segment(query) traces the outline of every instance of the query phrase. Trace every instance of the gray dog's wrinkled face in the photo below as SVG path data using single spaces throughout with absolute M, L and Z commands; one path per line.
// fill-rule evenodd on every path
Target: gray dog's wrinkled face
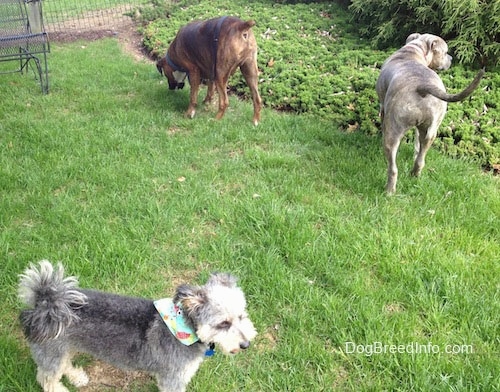
M 257 335 L 256 331 L 246 312 L 246 301 L 242 290 L 236 286 L 236 279 L 228 274 L 213 274 L 205 286 L 182 286 L 177 289 L 176 300 L 180 300 L 187 315 L 194 323 L 196 333 L 201 341 L 214 343 L 221 348 L 225 354 L 236 354 L 242 349 L 248 348 L 252 339 Z
M 406 44 L 415 45 L 421 48 L 424 52 L 425 58 L 428 62 L 427 66 L 434 70 L 446 70 L 451 67 L 452 56 L 448 55 L 448 47 L 445 41 L 441 37 L 430 34 L 421 34 L 415 33 L 407 37 Z

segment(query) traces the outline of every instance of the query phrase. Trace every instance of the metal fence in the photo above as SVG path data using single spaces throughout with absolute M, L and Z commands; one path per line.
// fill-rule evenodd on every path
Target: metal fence
M 101 30 L 112 29 L 125 23 L 132 23 L 132 19 L 126 14 L 131 12 L 140 5 L 147 4 L 150 0 L 48 0 L 43 0 L 43 9 L 46 28 L 47 32 L 63 32 L 72 31 Z

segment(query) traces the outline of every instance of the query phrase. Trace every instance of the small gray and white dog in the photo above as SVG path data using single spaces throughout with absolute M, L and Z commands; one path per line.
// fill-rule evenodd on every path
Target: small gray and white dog
M 36 266 L 32 264 L 20 277 L 19 292 L 21 300 L 31 308 L 22 312 L 20 317 L 34 360 L 38 366 L 37 379 L 45 392 L 68 392 L 67 388 L 60 382 L 63 374 L 77 387 L 86 385 L 89 380 L 83 369 L 74 367 L 71 362 L 72 356 L 78 352 L 87 353 L 120 368 L 145 371 L 155 374 L 160 392 L 173 391 L 184 391 L 205 357 L 211 354 L 216 343 L 225 354 L 234 354 L 249 347 L 251 341 L 256 335 L 256 331 L 246 312 L 246 302 L 243 292 L 236 284 L 236 278 L 226 273 L 212 274 L 204 286 L 182 285 L 176 288 L 174 298 L 155 301 L 78 288 L 78 280 L 74 277 L 66 277 L 61 263 L 55 268 L 49 261 L 43 260 Z
M 439 127 L 445 115 L 447 107 L 447 102 L 457 102 L 463 100 L 475 90 L 484 74 L 484 70 L 480 71 L 470 85 L 461 92 L 456 94 L 447 94 L 443 82 L 434 70 L 447 70 L 451 65 L 452 57 L 447 54 L 448 46 L 443 39 L 435 35 L 414 33 L 407 37 L 406 44 L 387 59 L 381 68 L 381 72 L 376 84 L 376 90 L 380 103 L 380 113 L 382 121 L 383 142 L 385 155 L 388 161 L 388 180 L 386 186 L 387 193 L 391 194 L 395 192 L 398 172 L 396 162 L 396 156 L 402 137 L 412 127 L 416 127 L 415 144 L 415 159 L 412 171 L 413 176 L 419 176 L 425 164 L 425 156 L 436 136 Z

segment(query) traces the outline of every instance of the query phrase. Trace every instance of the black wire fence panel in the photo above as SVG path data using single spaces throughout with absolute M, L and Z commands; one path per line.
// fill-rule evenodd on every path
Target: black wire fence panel
M 129 15 L 138 7 L 149 2 L 149 0 L 47 0 L 43 0 L 43 9 L 46 28 L 47 32 L 62 32 L 70 30 L 82 31 L 91 30 L 112 30 L 121 25 L 127 23 L 132 23 L 132 19 Z

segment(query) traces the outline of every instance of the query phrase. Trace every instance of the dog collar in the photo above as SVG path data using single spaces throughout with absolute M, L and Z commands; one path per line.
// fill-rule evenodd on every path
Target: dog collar
M 191 326 L 187 325 L 181 303 L 174 303 L 171 298 L 165 298 L 155 301 L 154 300 L 154 305 L 160 315 L 172 334 L 183 344 L 189 346 L 199 341 L 199 339 L 194 330 Z
M 178 71 L 180 72 L 187 73 L 187 70 L 184 69 L 175 64 L 170 58 L 167 51 L 165 58 L 166 56 L 166 59 L 167 63 L 171 66 L 174 71 Z
M 220 32 L 223 22 L 226 20 L 227 16 L 222 16 L 219 20 L 216 26 L 214 34 L 213 47 L 212 46 L 213 58 L 213 68 L 211 77 L 211 81 L 216 79 L 217 67 L 217 57 L 218 47 Z

